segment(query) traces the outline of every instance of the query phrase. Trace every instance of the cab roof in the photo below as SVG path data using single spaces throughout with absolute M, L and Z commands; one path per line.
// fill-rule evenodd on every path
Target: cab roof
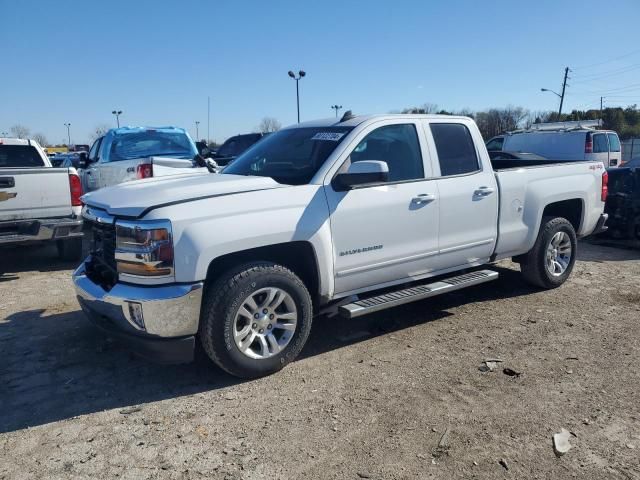
M 353 116 L 346 120 L 338 119 L 331 117 L 299 123 L 286 127 L 286 129 L 295 128 L 318 127 L 326 127 L 337 126 L 354 127 L 368 121 L 377 120 L 388 120 L 405 118 L 408 119 L 445 119 L 456 120 L 467 119 L 468 117 L 448 115 L 428 114 L 368 114 Z

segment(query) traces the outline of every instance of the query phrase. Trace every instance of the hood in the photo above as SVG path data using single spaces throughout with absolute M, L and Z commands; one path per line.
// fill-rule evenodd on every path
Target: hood
M 85 194 L 81 200 L 86 204 L 107 211 L 110 215 L 128 217 L 141 217 L 146 210 L 153 207 L 198 200 L 204 198 L 269 189 L 286 187 L 267 177 L 238 176 L 238 175 L 190 173 L 182 175 L 175 175 L 167 177 L 158 177 L 128 182 Z

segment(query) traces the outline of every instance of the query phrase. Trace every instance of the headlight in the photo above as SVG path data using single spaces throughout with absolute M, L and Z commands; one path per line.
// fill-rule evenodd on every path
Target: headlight
M 119 274 L 143 277 L 169 277 L 174 275 L 174 257 L 171 225 L 169 221 L 130 222 L 124 221 L 116 221 L 116 243 L 115 258 Z

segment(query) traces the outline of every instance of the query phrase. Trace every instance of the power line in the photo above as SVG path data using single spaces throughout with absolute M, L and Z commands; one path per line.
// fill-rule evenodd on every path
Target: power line
M 582 76 L 578 76 L 576 83 L 588 83 L 606 78 L 613 76 L 626 74 L 635 70 L 640 69 L 640 63 L 631 65 L 618 69 L 607 72 L 600 72 L 599 74 L 595 74 Z
M 609 63 L 640 53 L 640 49 L 639 49 L 628 53 L 611 59 L 596 63 L 593 64 L 574 67 L 574 70 L 578 70 L 595 67 L 596 66 L 603 65 Z

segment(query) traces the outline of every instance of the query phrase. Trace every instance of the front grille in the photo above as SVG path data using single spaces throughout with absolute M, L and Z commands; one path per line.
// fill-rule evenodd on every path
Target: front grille
M 114 225 L 94 222 L 87 222 L 91 225 L 92 239 L 90 251 L 91 257 L 91 261 L 87 263 L 86 268 L 89 278 L 100 285 L 107 290 L 110 290 L 117 281 L 117 268 L 115 259 L 116 237 Z

